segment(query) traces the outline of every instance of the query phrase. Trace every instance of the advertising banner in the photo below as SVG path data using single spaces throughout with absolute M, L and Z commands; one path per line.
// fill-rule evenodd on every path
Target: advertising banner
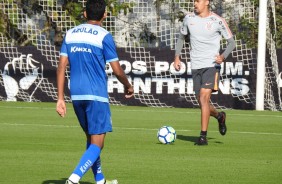
M 124 100 L 123 87 L 113 74 L 109 64 L 105 69 L 108 76 L 108 89 L 110 101 L 113 104 L 145 106 L 168 107 L 198 107 L 198 103 L 193 91 L 193 85 L 191 71 L 191 65 L 189 60 L 182 60 L 182 70 L 176 71 L 173 66 L 174 50 L 169 48 L 157 49 L 144 49 L 140 51 L 119 48 L 118 51 L 120 63 L 129 79 L 134 84 L 135 95 L 134 99 Z M 56 101 L 57 97 L 56 90 L 56 65 L 48 60 L 48 54 L 42 52 L 35 47 L 15 47 L 15 53 L 0 52 L 0 100 L 7 101 L 35 101 L 49 102 Z M 251 56 L 245 55 L 236 55 L 237 52 L 225 60 L 221 67 L 221 75 L 219 87 L 219 91 L 211 96 L 211 103 L 218 108 L 247 109 L 255 109 L 256 75 L 256 64 L 255 53 Z M 277 80 L 277 85 L 282 86 L 281 74 L 282 68 L 282 50 L 277 51 L 280 76 Z M 68 86 L 68 77 L 67 75 L 66 92 L 66 100 L 70 102 Z M 273 92 L 277 94 L 277 87 L 274 86 Z M 272 66 L 271 60 L 267 59 L 267 63 Z

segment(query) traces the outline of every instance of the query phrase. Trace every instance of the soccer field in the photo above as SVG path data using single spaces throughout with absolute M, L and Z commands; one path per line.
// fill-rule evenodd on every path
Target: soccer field
M 102 153 L 102 165 L 105 176 L 109 179 L 118 179 L 120 184 L 190 184 L 262 183 L 282 183 L 282 113 L 266 111 L 261 112 L 253 111 L 227 110 L 227 124 L 228 128 L 227 135 L 223 136 L 219 134 L 216 120 L 211 118 L 208 134 L 209 146 L 194 146 L 194 142 L 198 137 L 200 130 L 200 109 L 161 108 L 117 106 L 111 106 L 114 131 L 106 136 L 105 148 Z M 0 102 L 0 112 L 1 116 L 0 125 L 0 163 L 1 176 L 0 183 L 11 184 L 63 184 L 74 168 L 85 148 L 84 134 L 78 125 L 72 106 L 69 104 L 66 118 L 60 118 L 55 111 L 55 103 Z M 177 131 L 177 141 L 171 145 L 159 144 L 156 136 L 158 128 L 164 125 L 170 125 Z M 93 176 L 90 170 L 81 180 L 81 184 L 94 184 Z

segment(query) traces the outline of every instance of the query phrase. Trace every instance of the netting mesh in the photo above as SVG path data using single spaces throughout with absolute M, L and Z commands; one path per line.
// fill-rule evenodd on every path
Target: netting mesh
M 271 25 L 271 22 L 276 22 L 275 11 L 275 1 L 273 0 L 269 0 L 268 3 L 269 9 L 267 17 L 268 21 L 267 22 L 267 34 L 266 32 L 267 40 L 267 49 L 269 56 L 270 64 L 266 66 L 265 85 L 265 106 L 267 109 L 276 110 L 280 110 L 282 109 L 282 105 L 280 96 L 281 96 L 280 86 L 278 85 L 279 73 L 278 63 L 276 50 L 275 41 L 274 39 L 276 35 L 276 24 Z M 278 93 L 278 97 L 278 99 L 276 94 L 274 93 Z
M 188 89 L 193 84 L 191 80 L 183 81 L 179 76 L 175 75 L 168 71 L 156 74 L 154 70 L 157 62 L 154 55 L 151 54 L 148 48 L 156 48 L 168 47 L 174 50 L 178 35 L 181 22 L 178 16 L 179 11 L 188 12 L 193 10 L 193 0 L 162 1 L 150 0 L 119 0 L 118 3 L 127 3 L 131 5 L 128 8 L 120 9 L 118 13 L 110 12 L 103 26 L 113 34 L 117 47 L 125 48 L 126 52 L 135 60 L 145 61 L 148 71 L 152 78 L 163 79 L 172 78 L 172 83 L 166 82 L 160 84 L 169 87 L 177 83 L 185 83 Z M 16 26 L 19 31 L 28 38 L 28 42 L 32 43 L 50 63 L 52 67 L 57 67 L 59 53 L 56 48 L 53 34 L 60 33 L 62 37 L 66 31 L 78 23 L 74 19 L 64 7 L 64 1 L 60 0 L 38 0 L 38 5 L 43 10 L 30 14 L 26 12 L 24 7 L 20 2 L 9 0 L 1 0 L 1 10 L 11 23 Z M 36 76 L 35 83 L 36 87 L 35 90 L 40 90 L 55 100 L 57 99 L 56 88 L 43 74 L 42 66 L 30 57 L 24 56 L 17 49 L 13 42 L 7 38 L 2 34 L 0 34 L 0 50 L 10 62 L 5 65 L 8 67 L 14 67 L 25 76 Z M 275 44 L 275 31 L 271 31 L 275 26 L 269 24 L 275 22 L 275 5 L 274 0 L 269 0 L 268 4 L 269 8 L 267 36 L 267 41 L 270 65 L 266 66 L 265 107 L 272 110 L 282 110 L 281 106 L 280 89 L 277 85 L 277 80 L 279 73 Z M 243 19 L 251 23 L 257 24 L 257 12 L 252 0 L 213 0 L 211 8 L 216 13 L 223 17 L 229 22 L 236 24 L 239 20 Z M 240 39 L 235 34 L 236 47 L 231 56 L 245 68 L 245 72 L 252 72 L 256 74 L 256 55 L 253 49 L 248 47 L 246 43 Z M 146 86 L 137 86 L 135 89 L 135 98 L 145 105 L 157 107 L 170 107 L 158 98 L 145 90 Z M 176 87 L 171 87 L 175 94 L 178 94 L 180 99 L 184 100 L 197 106 L 198 102 L 193 92 L 181 91 Z M 255 91 L 251 88 L 249 93 L 245 94 L 238 92 L 231 93 L 234 98 L 247 103 L 255 104 Z M 221 76 L 220 86 L 231 85 L 230 90 L 238 91 L 237 86 L 232 84 L 230 76 L 223 72 Z M 190 62 L 190 48 L 189 43 L 185 43 L 185 47 L 182 51 L 181 56 L 183 62 L 188 66 Z M 17 97 L 25 101 L 39 101 L 28 94 L 20 87 Z M 0 80 L 0 84 L 4 86 L 6 78 L 10 76 L 3 70 Z M 122 103 L 110 95 L 110 103 L 122 105 Z M 216 108 L 226 108 L 212 101 L 211 102 Z M 86 0 L 78 0 L 83 8 L 85 5 Z M 53 26 L 52 30 L 44 25 L 50 22 Z M 222 41 L 222 49 L 226 48 L 226 42 Z M 114 8 L 115 4 L 110 4 L 108 8 Z M 69 79 L 69 70 L 65 78 Z M 67 95 L 65 100 L 70 101 L 70 99 Z M 13 93 L 13 91 L 6 90 L 7 93 Z M 273 94 L 278 92 L 278 97 Z M 113 77 L 110 73 L 108 77 Z M 5 97 L 0 97 L 3 101 Z M 245 76 L 250 74 L 244 73 Z

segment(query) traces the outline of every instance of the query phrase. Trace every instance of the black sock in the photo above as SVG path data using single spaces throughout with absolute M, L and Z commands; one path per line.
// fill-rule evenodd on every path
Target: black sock
M 200 134 L 200 136 L 206 137 L 207 135 L 207 131 L 201 131 Z

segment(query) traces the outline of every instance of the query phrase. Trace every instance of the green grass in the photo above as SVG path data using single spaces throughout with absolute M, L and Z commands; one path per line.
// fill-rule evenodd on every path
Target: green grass
M 114 132 L 107 134 L 105 147 L 102 153 L 103 170 L 106 177 L 110 179 L 118 178 L 120 184 L 189 184 L 200 184 L 205 183 L 209 184 L 246 183 L 280 183 L 282 179 L 282 112 L 266 112 L 230 110 L 226 111 L 227 115 L 228 131 L 226 136 L 222 136 L 218 133 L 216 120 L 211 118 L 208 135 L 209 145 L 204 147 L 194 146 L 194 142 L 200 133 L 200 111 L 195 109 L 131 107 L 111 106 Z M 46 103 L 0 102 L 0 112 L 1 116 L 0 125 L 0 183 L 11 184 L 63 184 L 74 168 L 85 148 L 85 142 L 84 135 L 79 126 L 71 105 L 69 104 L 66 118 L 60 118 L 55 111 L 56 103 Z M 177 139 L 173 145 L 161 145 L 156 139 L 157 129 L 164 125 L 170 125 L 176 129 Z M 90 184 L 94 183 L 91 171 L 83 177 L 81 184 Z

